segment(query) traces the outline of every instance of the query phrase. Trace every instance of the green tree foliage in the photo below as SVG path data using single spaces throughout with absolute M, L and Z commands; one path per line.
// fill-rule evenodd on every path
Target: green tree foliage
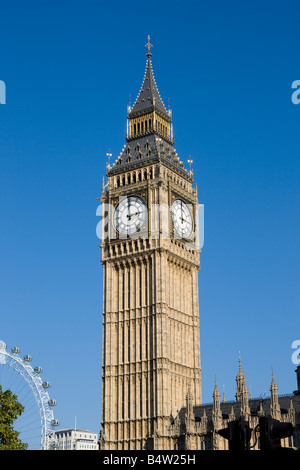
M 13 424 L 17 417 L 21 415 L 25 408 L 18 402 L 17 396 L 13 394 L 10 390 L 3 391 L 1 384 L 0 386 L 0 450 L 27 450 L 28 445 L 21 442 L 19 438 L 19 433 L 13 429 Z

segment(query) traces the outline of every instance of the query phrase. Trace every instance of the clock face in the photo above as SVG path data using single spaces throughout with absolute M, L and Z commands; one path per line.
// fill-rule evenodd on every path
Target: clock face
M 174 227 L 179 236 L 186 239 L 190 237 L 192 232 L 192 218 L 191 213 L 186 203 L 179 199 L 178 199 L 173 202 L 172 209 L 171 208 Z
M 118 232 L 122 234 L 132 234 L 138 231 L 142 227 L 146 220 L 147 212 L 146 206 L 142 199 L 136 196 L 131 196 L 126 198 L 125 198 L 120 202 L 115 211 L 113 219 L 114 221 L 114 225 Z

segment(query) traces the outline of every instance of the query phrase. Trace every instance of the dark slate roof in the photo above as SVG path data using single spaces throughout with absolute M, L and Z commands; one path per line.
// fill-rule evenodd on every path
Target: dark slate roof
M 149 55 L 147 58 L 146 68 L 144 76 L 143 83 L 138 96 L 128 116 L 133 117 L 137 115 L 146 113 L 151 111 L 154 109 L 161 114 L 169 121 L 171 120 L 168 112 L 160 96 L 155 80 L 153 72 L 152 63 Z
M 129 141 L 126 143 L 118 159 L 108 171 L 108 175 L 111 175 L 128 170 L 138 166 L 144 166 L 153 162 L 161 161 L 167 166 L 173 169 L 187 179 L 191 180 L 190 174 L 185 168 L 183 164 L 179 159 L 175 150 L 172 145 L 154 133 Z

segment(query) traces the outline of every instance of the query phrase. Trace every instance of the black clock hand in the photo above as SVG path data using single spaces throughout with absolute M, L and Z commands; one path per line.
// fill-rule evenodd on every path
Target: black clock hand
M 132 217 L 140 214 L 140 212 L 138 211 L 132 214 L 130 212 L 130 207 L 129 205 L 127 217 L 130 221 Z
M 129 197 L 127 200 L 128 204 L 127 205 L 128 214 L 127 215 L 127 219 L 128 217 L 130 221 L 130 208 Z

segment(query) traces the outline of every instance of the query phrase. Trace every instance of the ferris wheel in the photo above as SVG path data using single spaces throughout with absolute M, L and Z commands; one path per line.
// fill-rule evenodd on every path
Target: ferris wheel
M 26 382 L 29 387 L 24 387 L 27 389 L 24 393 L 24 401 L 28 402 L 32 401 L 28 407 L 25 404 L 25 411 L 32 417 L 36 413 L 39 415 L 35 419 L 39 421 L 36 428 L 37 432 L 36 436 L 40 442 L 36 445 L 38 450 L 52 450 L 56 448 L 56 444 L 54 432 L 55 428 L 59 425 L 59 421 L 55 419 L 53 409 L 57 405 L 56 400 L 50 399 L 48 391 L 51 387 L 51 383 L 47 381 L 43 381 L 41 377 L 43 370 L 38 366 L 33 368 L 30 364 L 33 358 L 29 355 L 20 356 L 20 349 L 13 346 L 9 352 L 6 345 L 3 341 L 0 341 L 0 368 L 5 365 L 10 367 L 14 371 L 18 373 L 22 383 Z M 22 423 L 23 429 L 20 435 L 28 426 L 28 421 Z M 18 393 L 18 399 L 23 406 L 24 404 Z M 19 431 L 17 425 L 15 430 Z M 3 382 L 1 377 L 0 384 Z

